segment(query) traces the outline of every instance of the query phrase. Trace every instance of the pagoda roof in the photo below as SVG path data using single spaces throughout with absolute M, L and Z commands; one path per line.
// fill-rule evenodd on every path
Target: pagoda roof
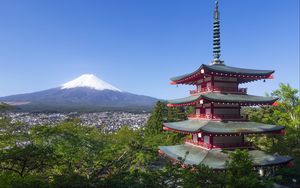
M 184 163 L 187 165 L 201 165 L 199 164 L 205 165 L 213 169 L 217 169 L 224 170 L 226 161 L 229 159 L 229 153 L 234 152 L 227 149 L 225 153 L 225 151 L 220 149 L 212 150 L 207 150 L 197 147 L 191 145 L 183 144 L 185 145 L 163 146 L 159 147 L 161 153 L 172 159 L 178 160 L 180 158 L 185 159 Z M 266 153 L 262 151 L 256 150 L 248 150 L 249 154 L 253 161 L 254 167 L 267 166 L 271 166 L 276 165 L 285 164 L 293 160 L 290 156 L 271 155 Z
M 247 103 L 252 104 L 259 103 L 268 104 L 272 104 L 279 98 L 267 97 L 250 95 L 236 94 L 225 94 L 221 93 L 209 92 L 210 93 L 205 93 L 194 95 L 193 95 L 183 98 L 171 100 L 168 100 L 169 106 L 183 106 L 193 104 L 198 102 L 202 99 L 205 99 L 209 101 L 216 102 L 220 102 L 239 103 Z
M 188 82 L 196 76 L 199 76 L 201 73 L 201 71 L 203 68 L 206 74 L 211 73 L 218 74 L 222 73 L 230 75 L 233 77 L 245 76 L 254 76 L 258 77 L 255 80 L 261 79 L 265 79 L 275 72 L 274 70 L 264 70 L 250 69 L 242 68 L 227 66 L 224 64 L 216 64 L 208 65 L 202 64 L 197 70 L 191 73 L 186 74 L 170 78 L 173 84 L 178 84 Z M 245 78 L 241 77 L 240 79 L 239 77 L 239 82 L 243 83 L 245 82 L 249 82 L 249 80 L 247 77 Z
M 284 129 L 284 127 L 275 125 L 259 123 L 255 122 L 243 121 L 213 121 L 198 119 L 190 119 L 184 121 L 168 123 L 164 123 L 164 127 L 176 131 L 188 133 L 196 133 L 201 132 L 217 134 L 238 134 L 236 133 L 253 134 L 263 133 L 274 132 L 278 132 Z

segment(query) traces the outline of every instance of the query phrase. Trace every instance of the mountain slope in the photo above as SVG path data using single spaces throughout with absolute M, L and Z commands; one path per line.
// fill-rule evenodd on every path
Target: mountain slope
M 18 106 L 20 110 L 39 111 L 92 111 L 115 110 L 148 110 L 152 108 L 157 100 L 156 98 L 124 92 L 117 88 L 99 79 L 93 75 L 83 75 L 59 87 L 43 91 L 25 94 L 14 95 L 0 98 L 0 100 L 9 104 L 22 104 Z

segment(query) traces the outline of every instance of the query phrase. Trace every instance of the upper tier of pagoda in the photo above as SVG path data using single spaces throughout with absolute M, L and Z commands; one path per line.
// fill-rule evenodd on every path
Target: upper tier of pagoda
M 204 79 L 205 77 L 210 76 L 219 76 L 231 78 L 237 78 L 237 82 L 240 83 L 245 83 L 259 80 L 264 79 L 271 79 L 273 78 L 272 74 L 274 73 L 274 70 L 263 70 L 249 69 L 241 68 L 226 66 L 225 64 L 221 63 L 220 64 L 216 64 L 208 65 L 203 64 L 195 71 L 191 73 L 178 76 L 171 78 L 171 84 L 179 84 L 196 85 L 198 80 Z

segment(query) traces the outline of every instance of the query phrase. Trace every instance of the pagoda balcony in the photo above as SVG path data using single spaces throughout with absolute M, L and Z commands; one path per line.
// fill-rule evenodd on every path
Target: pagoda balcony
M 201 93 L 206 92 L 223 92 L 234 93 L 243 94 L 247 94 L 247 88 L 243 88 L 227 87 L 214 87 L 210 86 L 210 87 L 201 88 L 200 90 L 190 90 L 190 94 L 192 95 Z
M 188 115 L 188 118 L 191 119 L 205 119 L 222 120 L 245 120 L 245 118 L 243 118 L 243 117 L 239 115 L 229 114 L 212 115 L 210 114 L 192 114 Z
M 204 148 L 211 149 L 228 148 L 252 148 L 253 146 L 251 142 L 237 143 L 223 143 L 213 144 L 205 143 L 201 141 L 195 142 L 191 139 L 185 139 L 185 143 L 188 144 L 189 144 L 202 147 Z
M 197 146 L 204 147 L 202 148 L 212 149 L 213 147 L 213 145 L 208 143 L 200 142 L 195 142 L 191 139 L 185 139 L 185 143 L 187 144 L 191 144 Z

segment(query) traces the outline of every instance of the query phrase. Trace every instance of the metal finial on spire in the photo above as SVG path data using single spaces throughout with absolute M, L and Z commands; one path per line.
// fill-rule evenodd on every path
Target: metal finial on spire
M 213 51 L 214 59 L 212 63 L 213 64 L 221 64 L 224 62 L 220 60 L 220 54 L 221 50 L 220 41 L 220 22 L 219 17 L 220 19 L 220 14 L 218 8 L 218 0 L 215 0 L 215 7 L 214 16 L 213 33 Z

